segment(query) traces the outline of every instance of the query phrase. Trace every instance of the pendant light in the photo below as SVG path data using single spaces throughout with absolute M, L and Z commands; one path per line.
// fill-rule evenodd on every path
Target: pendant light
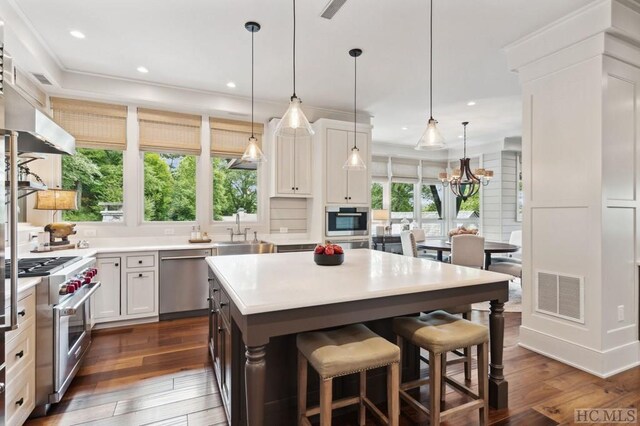
M 261 163 L 266 161 L 266 159 L 258 144 L 257 138 L 255 137 L 254 130 L 254 37 L 255 33 L 259 31 L 261 27 L 257 22 L 246 22 L 245 27 L 251 34 L 251 137 L 249 138 L 249 142 L 242 156 L 242 160 L 253 163 Z
M 349 50 L 349 55 L 354 58 L 354 145 L 343 167 L 344 170 L 360 171 L 366 169 L 366 165 L 360 155 L 359 149 L 357 147 L 357 108 L 356 110 L 357 102 L 357 58 L 362 54 L 362 50 L 357 48 Z
M 429 59 L 430 63 L 429 68 L 429 102 L 430 116 L 427 127 L 425 131 L 415 147 L 416 150 L 428 150 L 441 149 L 445 147 L 444 140 L 437 127 L 437 122 L 433 117 L 432 111 L 433 99 L 433 0 L 430 0 L 430 48 Z
M 440 173 L 439 177 L 444 187 L 450 186 L 452 192 L 455 196 L 460 198 L 464 201 L 478 193 L 480 187 L 488 185 L 494 174 L 493 171 L 480 168 L 472 172 L 470 168 L 470 160 L 466 154 L 466 129 L 469 122 L 462 122 L 464 133 L 463 158 L 460 159 L 460 168 L 454 169 L 450 177 L 446 172 Z
M 276 136 L 295 137 L 299 137 L 310 136 L 314 134 L 313 130 L 301 107 L 301 100 L 297 97 L 296 90 L 296 0 L 293 0 L 293 94 L 290 99 L 290 105 L 276 128 L 275 132 Z

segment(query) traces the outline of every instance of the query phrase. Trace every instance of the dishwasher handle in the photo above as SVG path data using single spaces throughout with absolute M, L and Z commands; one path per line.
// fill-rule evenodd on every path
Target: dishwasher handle
M 161 261 L 176 260 L 195 259 L 204 259 L 209 256 L 173 256 L 171 257 L 161 257 Z

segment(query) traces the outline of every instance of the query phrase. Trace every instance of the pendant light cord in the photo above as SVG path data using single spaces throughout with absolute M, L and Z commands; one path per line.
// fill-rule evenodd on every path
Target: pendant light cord
M 357 132 L 356 134 L 357 126 L 357 110 L 356 106 L 357 98 L 357 56 L 354 56 L 354 148 L 357 149 Z
M 464 124 L 463 126 L 464 132 L 464 136 L 463 153 L 463 158 L 467 158 L 466 153 L 467 132 L 466 130 L 467 128 L 467 124 Z
M 429 95 L 430 119 L 433 119 L 432 111 L 433 95 L 433 0 L 430 0 L 430 62 L 429 69 L 430 67 L 429 76 Z
M 254 38 L 255 32 L 252 31 L 251 34 L 251 132 L 252 138 L 255 138 L 254 131 Z
M 296 94 L 296 0 L 293 0 L 293 97 L 297 97 Z

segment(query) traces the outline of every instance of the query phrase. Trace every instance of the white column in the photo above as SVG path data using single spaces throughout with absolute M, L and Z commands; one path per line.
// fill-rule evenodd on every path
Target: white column
M 603 377 L 608 376 L 640 364 L 640 343 L 638 339 L 638 250 L 640 242 L 637 231 L 639 204 L 640 78 L 640 6 L 638 0 L 604 0 L 595 2 L 508 46 L 506 51 L 511 69 L 519 73 L 523 91 L 523 174 L 525 198 L 523 229 L 523 313 L 520 340 L 521 345 Z

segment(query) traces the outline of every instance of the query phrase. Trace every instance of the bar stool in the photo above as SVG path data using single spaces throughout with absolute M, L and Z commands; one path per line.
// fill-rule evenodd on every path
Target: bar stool
M 488 348 L 489 334 L 487 328 L 450 314 L 444 311 L 436 311 L 417 317 L 401 317 L 393 319 L 393 328 L 397 336 L 397 343 L 402 351 L 405 339 L 429 352 L 429 378 L 411 381 L 400 385 L 400 397 L 416 409 L 429 415 L 432 425 L 439 425 L 442 420 L 449 416 L 479 409 L 479 417 L 481 426 L 488 424 Z M 466 386 L 446 376 L 443 372 L 443 367 L 447 362 L 443 360 L 447 352 L 462 348 L 469 348 L 477 345 L 478 394 L 474 392 Z M 450 385 L 456 390 L 473 398 L 473 400 L 464 404 L 441 412 L 440 404 L 444 402 L 444 386 L 445 382 Z M 407 393 L 407 391 L 421 386 L 429 383 L 430 391 L 430 408 L 426 407 Z
M 334 330 L 303 333 L 297 336 L 298 358 L 298 425 L 311 425 L 308 417 L 320 414 L 320 426 L 331 426 L 332 410 L 359 403 L 359 425 L 365 425 L 365 413 L 367 408 L 384 423 L 393 426 L 397 426 L 399 422 L 399 375 L 400 349 L 392 343 L 374 333 L 361 323 Z M 366 370 L 387 366 L 387 390 L 388 418 L 366 397 Z M 359 396 L 332 400 L 332 390 L 333 378 L 356 373 L 360 373 Z M 320 376 L 320 406 L 307 408 L 307 370 L 309 362 Z

